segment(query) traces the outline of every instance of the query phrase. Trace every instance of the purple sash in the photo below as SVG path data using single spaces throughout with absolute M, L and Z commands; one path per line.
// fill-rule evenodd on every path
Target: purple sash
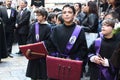
M 14 13 L 15 13 L 13 9 L 11 9 L 11 16 L 14 17 Z
M 108 67 L 105 67 L 100 65 L 99 67 L 100 69 L 101 74 L 102 73 L 106 80 L 116 80 L 116 75 L 114 76 L 109 73 Z M 101 38 L 97 38 L 95 41 L 96 54 L 97 55 L 99 55 L 100 47 L 101 47 L 101 43 L 102 39 Z M 115 71 L 113 67 L 111 65 L 112 71 Z M 100 80 L 99 78 L 98 80 Z M 99 77 L 100 79 L 100 76 Z
M 65 53 L 67 53 L 67 55 L 72 48 L 77 39 L 79 34 L 81 30 L 81 27 L 78 25 L 77 24 L 68 42 L 66 46 Z
M 101 38 L 97 38 L 95 41 L 96 54 L 97 55 L 99 55 L 100 47 L 101 47 L 101 43 L 102 39 Z
M 35 36 L 37 43 L 39 40 L 39 23 L 37 21 L 35 24 Z
M 68 54 L 69 52 L 72 48 L 77 39 L 79 34 L 81 30 L 81 27 L 78 25 L 76 25 L 76 26 L 67 44 L 65 49 L 65 53 L 63 54 L 64 53 L 60 53 L 60 56 L 58 52 L 52 53 L 51 52 L 51 56 L 57 56 L 55 57 L 61 56 L 67 58 L 69 58 Z M 78 59 L 77 57 L 76 59 Z

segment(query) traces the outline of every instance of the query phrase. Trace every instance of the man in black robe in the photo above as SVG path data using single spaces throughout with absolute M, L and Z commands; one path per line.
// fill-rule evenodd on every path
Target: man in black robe
M 5 58 L 9 55 L 7 53 L 6 42 L 4 30 L 3 23 L 2 19 L 0 17 L 0 63 L 2 58 Z
M 0 12 L 1 10 L 0 14 L 0 18 L 1 17 L 5 25 L 5 35 L 6 39 L 7 49 L 9 53 L 9 56 L 12 57 L 11 54 L 10 56 L 12 49 L 12 45 L 14 40 L 13 36 L 14 38 L 14 32 L 16 20 L 17 11 L 11 7 L 12 1 L 13 0 L 6 0 L 5 2 L 5 6 L 0 7 Z

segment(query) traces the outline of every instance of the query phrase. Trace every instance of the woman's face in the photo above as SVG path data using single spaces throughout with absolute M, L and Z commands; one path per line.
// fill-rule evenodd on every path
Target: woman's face
M 89 12 L 89 7 L 87 3 L 86 2 L 86 6 L 84 8 L 87 13 Z
M 62 11 L 62 17 L 65 23 L 72 23 L 74 18 L 75 14 L 74 14 L 72 9 L 68 7 L 65 7 Z
M 74 7 L 76 11 L 80 10 L 79 4 L 75 3 L 77 4 L 74 4 Z

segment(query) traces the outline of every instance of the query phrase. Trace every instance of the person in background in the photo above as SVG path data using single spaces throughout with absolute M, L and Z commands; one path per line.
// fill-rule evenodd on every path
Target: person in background
M 108 3 L 107 0 L 100 0 L 101 3 L 100 6 L 101 9 L 102 7 L 101 12 L 105 12 L 106 11 L 108 7 Z
M 61 12 L 61 9 L 57 8 L 56 8 L 52 11 L 55 12 L 57 14 Z
M 55 27 L 56 25 L 56 17 L 57 17 L 55 12 L 50 12 L 48 15 L 48 16 L 47 20 L 50 25 L 52 26 L 50 27 Z
M 30 15 L 31 13 L 27 8 L 27 1 L 25 0 L 21 0 L 20 3 L 19 7 L 20 7 L 21 10 L 19 12 L 17 16 L 16 27 L 16 35 L 18 42 L 19 45 L 25 45 L 27 40 L 27 38 L 29 31 Z M 21 54 L 21 51 L 19 51 L 18 54 Z
M 118 73 L 115 73 L 118 75 L 116 79 L 116 80 L 120 80 L 120 64 L 119 61 L 120 63 L 120 42 L 117 48 L 114 52 L 110 59 L 107 60 L 109 60 L 109 64 L 111 64 L 110 67 L 110 68 L 113 67 L 116 69 L 118 70 L 116 71 L 119 71 Z
M 119 23 L 119 17 L 120 17 L 118 13 L 114 11 L 112 11 L 108 13 L 104 18 L 105 19 L 115 19 L 117 23 L 118 21 Z
M 98 24 L 99 22 L 98 27 L 98 33 L 101 32 L 102 24 L 103 19 L 104 20 L 105 13 L 103 12 L 101 12 L 99 16 L 99 20 Z
M 109 5 L 109 6 L 106 11 L 105 15 L 106 15 L 110 12 L 113 11 L 119 14 L 119 16 L 120 16 L 120 0 L 107 0 L 107 1 Z M 120 22 L 120 17 L 119 17 L 118 19 Z
M 103 36 L 96 39 L 90 47 L 89 49 L 89 53 L 88 57 L 90 61 L 89 65 L 90 73 L 90 80 L 117 80 L 115 79 L 116 77 L 116 71 L 114 71 L 108 67 L 107 68 L 108 63 L 107 65 L 106 62 L 107 64 L 106 59 L 110 59 L 113 54 L 114 51 L 117 47 L 119 42 L 118 37 L 114 34 L 113 33 L 114 28 L 115 24 L 115 20 L 113 19 L 106 19 L 104 20 L 103 20 L 102 24 L 102 28 L 101 32 Z
M 0 9 L 3 5 L 4 7 L 3 1 L 0 1 Z
M 7 58 L 8 56 L 7 50 L 6 43 L 5 31 L 2 19 L 0 17 L 0 64 L 1 62 L 2 57 L 3 58 Z
M 37 22 L 33 23 L 31 26 L 31 27 L 28 37 L 27 41 L 28 45 L 30 43 L 35 43 L 41 41 L 46 41 L 49 37 L 51 29 L 51 28 L 47 21 L 46 20 L 48 15 L 47 11 L 43 8 L 38 9 L 37 7 L 34 12 L 36 13 L 36 16 Z M 29 60 L 26 73 L 26 76 L 31 78 L 31 80 L 47 80 L 47 76 L 46 65 L 46 58 L 44 57 L 40 57 L 42 58 L 31 60 Z M 38 34 L 39 35 L 39 39 L 36 35 Z M 37 34 L 36 32 L 36 28 L 38 31 L 38 32 Z M 38 29 L 37 27 L 38 25 Z
M 75 15 L 75 20 L 77 20 L 77 22 L 80 26 L 82 22 L 86 15 L 82 10 L 82 6 L 81 3 L 76 3 L 74 4 L 75 12 L 76 12 Z
M 13 57 L 11 54 L 13 42 L 14 42 L 14 35 L 15 25 L 16 21 L 17 11 L 11 7 L 12 1 L 13 0 L 5 0 L 5 6 L 1 7 L 0 10 L 0 16 L 2 19 L 5 25 L 5 34 L 7 46 L 8 54 L 9 52 L 9 57 Z
M 77 25 L 73 22 L 74 20 L 75 15 L 75 11 L 74 6 L 72 6 L 68 4 L 67 4 L 63 6 L 62 11 L 62 17 L 64 21 L 64 23 L 53 28 L 49 39 L 47 43 L 46 41 L 45 44 L 49 53 L 50 56 L 53 56 L 63 58 L 69 58 L 75 60 L 82 60 L 83 62 L 83 72 L 84 70 L 85 64 L 87 57 L 87 53 L 88 53 L 86 41 L 84 31 L 79 25 Z M 67 48 L 68 44 L 72 45 L 74 46 L 70 49 Z M 77 32 L 75 33 L 79 36 L 72 36 L 73 32 Z M 76 31 L 76 27 L 77 29 L 79 31 Z
M 36 8 L 39 8 L 37 6 L 33 5 L 32 5 L 30 9 L 31 11 L 30 20 L 30 24 L 34 24 L 32 23 L 36 22 L 36 15 L 35 17 L 36 14 L 34 12 Z
M 90 2 L 87 2 L 86 7 L 85 5 L 86 16 L 82 22 L 82 24 L 83 28 L 86 33 L 85 34 L 87 42 L 87 43 L 88 49 L 89 47 L 92 43 L 97 37 L 98 23 L 98 18 L 99 20 L 98 15 L 98 11 L 96 3 L 92 1 L 88 1 Z
M 62 14 L 61 13 L 57 14 L 56 26 L 57 25 L 59 25 L 64 23 L 64 21 L 62 17 Z

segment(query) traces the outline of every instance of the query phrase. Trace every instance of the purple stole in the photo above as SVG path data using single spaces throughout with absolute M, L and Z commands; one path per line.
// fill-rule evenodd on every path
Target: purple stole
M 14 17 L 14 13 L 15 13 L 13 9 L 11 9 L 11 16 Z
M 37 43 L 39 40 L 39 23 L 37 21 L 35 24 L 35 36 Z
M 68 54 L 69 52 L 72 48 L 76 41 L 81 30 L 81 27 L 78 25 L 76 25 L 76 26 L 67 44 L 65 50 L 65 54 L 60 53 L 56 52 L 57 53 L 51 53 L 51 56 L 55 56 L 58 57 L 59 55 L 59 54 L 67 58 L 69 58 Z
M 100 67 L 100 72 L 102 73 L 106 80 L 116 80 L 116 75 L 114 76 L 109 73 L 108 67 L 103 67 L 105 66 L 98 65 L 99 69 Z M 102 39 L 100 39 L 104 36 L 101 37 L 96 39 L 95 41 L 96 55 L 99 55 L 99 53 L 101 45 Z M 114 73 L 115 70 L 114 68 L 111 63 L 111 68 Z M 101 80 L 100 77 L 102 75 L 100 75 L 98 80 Z
M 68 42 L 66 46 L 65 53 L 67 53 L 67 55 L 72 48 L 77 39 L 79 34 L 81 30 L 81 27 L 77 25 L 76 26 Z

